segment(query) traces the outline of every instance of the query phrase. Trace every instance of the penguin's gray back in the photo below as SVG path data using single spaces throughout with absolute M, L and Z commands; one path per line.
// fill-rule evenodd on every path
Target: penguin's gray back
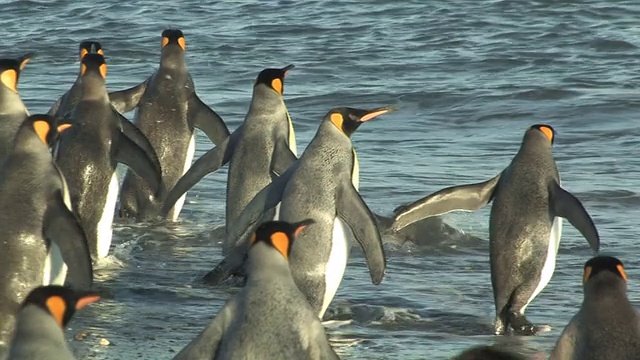
M 9 354 L 7 360 L 38 360 L 42 359 L 59 360 L 71 360 L 75 358 L 67 347 L 65 338 L 61 328 L 46 311 L 34 305 L 29 305 L 23 309 L 18 313 L 16 330 L 15 335 L 16 339 L 9 350 Z

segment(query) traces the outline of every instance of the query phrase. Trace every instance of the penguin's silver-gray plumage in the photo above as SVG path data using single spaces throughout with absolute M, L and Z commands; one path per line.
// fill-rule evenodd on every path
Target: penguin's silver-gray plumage
M 113 109 L 109 101 L 105 80 L 107 66 L 103 56 L 96 53 L 84 55 L 82 63 L 81 97 L 68 115 L 69 121 L 74 125 L 62 135 L 54 151 L 56 162 L 68 181 L 73 208 L 87 234 L 92 257 L 96 259 L 107 257 L 110 248 L 112 236 L 112 225 L 119 187 L 116 171 L 117 164 L 122 163 L 135 172 L 149 184 L 156 197 L 164 196 L 160 163 L 152 146 L 144 135 L 129 121 Z
M 250 245 L 247 268 L 248 272 L 247 283 L 233 298 L 229 300 L 203 332 L 180 352 L 173 360 L 190 360 L 211 359 L 216 360 L 247 359 L 293 359 L 298 360 L 339 359 L 331 347 L 320 321 L 293 280 L 287 259 L 292 248 L 303 245 L 294 243 L 294 238 L 301 232 L 307 231 L 316 225 L 309 219 L 294 224 L 278 221 L 267 222 L 258 227 Z
M 170 192 L 164 204 L 163 214 L 167 215 L 179 198 L 206 175 L 217 170 L 228 162 L 229 168 L 227 184 L 226 213 L 226 221 L 227 227 L 235 222 L 244 208 L 258 192 L 271 182 L 274 177 L 280 175 L 297 159 L 295 137 L 291 120 L 282 96 L 285 76 L 294 66 L 290 65 L 281 69 L 266 69 L 260 72 L 255 83 L 250 107 L 243 123 L 221 144 L 210 150 L 194 163 Z M 233 244 L 223 244 L 225 250 Z
M 16 135 L 12 151 L 0 168 L 0 207 L 9 210 L 0 212 L 0 282 L 0 343 L 6 342 L 14 326 L 14 318 L 19 306 L 30 290 L 37 286 L 53 283 L 62 285 L 66 278 L 73 287 L 80 289 L 88 289 L 92 283 L 92 266 L 85 235 L 74 214 L 71 213 L 67 186 L 64 178 L 53 161 L 48 146 L 56 135 L 56 128 L 52 127 L 54 119 L 46 115 L 32 115 L 24 121 Z
M 75 312 L 85 306 L 98 300 L 99 295 L 91 293 L 81 295 L 69 288 L 57 286 L 43 286 L 33 289 L 23 303 L 16 317 L 16 328 L 9 349 L 7 360 L 71 360 L 75 358 L 67 345 L 63 330 Z
M 149 140 L 158 156 L 163 172 L 162 179 L 168 189 L 172 189 L 180 178 L 190 168 L 195 150 L 195 127 L 204 132 L 214 144 L 219 145 L 229 136 L 229 132 L 223 120 L 197 96 L 193 81 L 185 63 L 185 39 L 182 32 L 176 29 L 169 29 L 162 32 L 162 48 L 159 68 L 147 80 L 131 89 L 109 93 L 112 104 L 119 112 L 124 113 L 136 108 L 134 122 Z M 135 174 L 127 170 L 123 183 L 120 199 L 120 216 L 143 220 L 155 217 L 161 206 L 154 201 L 153 192 L 146 183 Z M 185 201 L 182 196 L 167 216 L 175 222 Z
M 20 96 L 17 88 L 20 75 L 23 69 L 33 56 L 33 53 L 28 53 L 19 58 L 4 58 L 0 59 L 0 164 L 3 162 L 7 154 L 11 152 L 13 141 L 18 129 L 29 114 L 27 109 Z
M 379 284 L 382 280 L 387 265 L 379 231 L 373 215 L 357 191 L 359 166 L 350 136 L 360 124 L 388 112 L 393 108 L 366 110 L 350 108 L 334 108 L 326 115 L 317 132 L 300 158 L 287 171 L 258 193 L 247 206 L 228 233 L 229 241 L 238 240 L 228 255 L 208 276 L 211 281 L 216 282 L 241 268 L 246 252 L 246 238 L 259 224 L 272 216 L 274 209 L 280 204 L 278 220 L 297 222 L 305 218 L 313 218 L 317 224 L 299 236 L 291 257 L 290 264 L 295 282 L 308 299 L 312 307 L 321 318 L 338 289 L 346 267 L 350 246 L 347 236 L 351 232 L 363 250 L 373 283 Z
M 579 230 L 595 251 L 599 250 L 599 238 L 597 230 L 592 220 L 578 199 L 562 188 L 552 151 L 555 132 L 549 125 L 533 125 L 526 131 L 520 149 L 508 167 L 495 177 L 482 183 L 452 187 L 441 190 L 411 204 L 397 209 L 392 229 L 400 229 L 422 218 L 438 215 L 455 210 L 475 211 L 493 200 L 489 223 L 491 276 L 496 310 L 495 334 L 503 334 L 510 328 L 523 335 L 535 333 L 538 329 L 529 322 L 523 314 L 527 306 L 547 284 L 553 274 L 561 233 L 562 217 L 566 219 Z
M 591 259 L 585 263 L 583 280 L 584 296 L 582 304 L 579 310 L 570 321 L 559 337 L 551 354 L 550 360 L 634 360 L 640 358 L 640 317 L 637 310 L 630 302 L 627 296 L 627 276 L 622 263 L 616 257 L 599 256 Z

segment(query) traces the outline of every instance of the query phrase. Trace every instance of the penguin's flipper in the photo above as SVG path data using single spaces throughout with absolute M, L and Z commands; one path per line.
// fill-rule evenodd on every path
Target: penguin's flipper
M 162 170 L 160 162 L 156 152 L 147 137 L 140 131 L 136 125 L 131 122 L 121 114 L 117 113 L 120 124 L 120 128 L 125 137 L 132 141 L 136 145 L 146 154 L 146 156 L 151 162 L 154 168 L 154 171 L 162 176 Z M 157 196 L 164 197 L 164 188 L 162 183 L 158 188 Z
M 243 271 L 243 266 L 248 256 L 248 251 L 249 249 L 248 242 L 244 241 L 240 246 L 235 246 L 215 268 L 206 274 L 203 278 L 204 282 L 210 285 L 216 286 L 221 284 L 233 275 L 243 276 L 247 275 Z
M 93 279 L 93 271 L 90 253 L 85 233 L 74 215 L 67 207 L 64 202 L 62 193 L 58 192 L 47 211 L 44 220 L 44 234 L 46 238 L 56 243 L 59 248 L 65 263 L 69 269 L 67 277 L 68 281 L 77 289 L 82 290 L 87 290 L 91 288 Z
M 226 125 L 219 115 L 208 106 L 202 102 L 194 92 L 188 103 L 188 118 L 191 125 L 203 131 L 212 142 L 216 145 L 220 145 L 230 134 L 230 133 Z
M 451 187 L 440 190 L 410 204 L 398 207 L 394 211 L 395 215 L 392 230 L 397 231 L 415 222 L 428 217 L 444 214 L 455 210 L 470 211 L 474 211 L 488 204 L 493 198 L 495 188 L 499 181 L 502 173 L 486 182 Z
M 234 133 L 217 146 L 211 149 L 198 159 L 178 181 L 168 194 L 164 202 L 161 214 L 165 216 L 170 212 L 179 198 L 207 175 L 216 171 L 230 161 L 236 141 L 235 131 Z
M 115 149 L 115 160 L 119 163 L 125 164 L 128 167 L 135 173 L 146 181 L 156 193 L 160 193 L 163 186 L 161 169 L 149 157 L 146 151 L 142 149 L 139 145 L 123 133 L 119 133 L 120 135 L 117 141 Z
M 229 326 L 232 322 L 237 306 L 237 301 L 231 298 L 224 306 L 202 332 L 175 356 L 172 360 L 214 359 L 221 339 Z
M 566 219 L 577 229 L 578 229 L 594 251 L 599 251 L 600 241 L 598 232 L 591 218 L 579 200 L 570 193 L 566 191 L 554 181 L 551 187 L 550 196 L 552 203 L 552 208 L 555 215 Z
M 291 150 L 289 146 L 285 140 L 281 139 L 282 140 L 277 141 L 274 148 L 274 152 L 272 157 L 272 161 L 271 168 L 272 172 L 279 176 L 285 172 L 298 158 Z
M 577 340 L 578 332 L 576 321 L 576 316 L 573 317 L 569 323 L 562 332 L 559 337 L 550 355 L 549 360 L 553 360 L 572 359 L 574 356 L 574 351 Z
M 373 283 L 378 285 L 384 276 L 386 265 L 386 260 L 381 237 L 374 216 L 350 180 L 342 182 L 337 198 L 337 211 L 339 218 L 343 220 L 351 230 L 355 238 L 363 250 Z
M 64 95 L 58 98 L 58 99 L 50 109 L 47 114 L 51 116 L 56 116 L 62 102 Z
M 125 113 L 130 111 L 134 109 L 138 104 L 147 87 L 147 80 L 138 85 L 128 89 L 124 90 L 117 91 L 111 92 L 109 94 L 110 101 L 113 107 L 120 113 Z

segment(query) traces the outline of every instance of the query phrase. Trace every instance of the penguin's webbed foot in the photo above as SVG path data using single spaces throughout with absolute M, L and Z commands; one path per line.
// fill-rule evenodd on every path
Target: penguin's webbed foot
M 511 327 L 516 335 L 527 336 L 536 335 L 536 327 L 532 323 L 527 320 L 525 316 L 516 312 L 512 312 L 509 316 L 509 323 Z

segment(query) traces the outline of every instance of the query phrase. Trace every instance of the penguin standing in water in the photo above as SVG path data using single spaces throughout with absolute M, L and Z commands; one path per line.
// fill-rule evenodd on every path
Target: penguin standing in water
M 244 208 L 259 191 L 271 182 L 273 178 L 283 173 L 293 163 L 297 160 L 295 138 L 292 122 L 283 99 L 284 78 L 294 66 L 290 65 L 280 69 L 266 69 L 260 72 L 255 82 L 251 104 L 247 115 L 242 125 L 235 130 L 227 139 L 198 159 L 177 183 L 168 196 L 164 204 L 163 214 L 167 214 L 174 206 L 175 202 L 189 189 L 209 173 L 217 170 L 228 162 L 229 166 L 226 205 L 226 226 L 234 223 Z M 231 245 L 225 243 L 225 249 Z
M 339 359 L 331 347 L 315 310 L 311 309 L 305 297 L 298 288 L 292 277 L 288 261 L 293 248 L 305 246 L 293 241 L 299 234 L 316 226 L 313 220 L 307 219 L 297 223 L 289 223 L 281 221 L 269 221 L 259 226 L 249 242 L 247 284 L 233 298 L 229 300 L 201 334 L 179 353 L 173 360 L 228 359 L 294 359 L 298 360 Z
M 4 58 L 0 59 L 0 165 L 11 151 L 14 138 L 18 129 L 29 114 L 27 109 L 19 95 L 17 87 L 20 75 L 22 71 L 33 56 L 33 53 L 28 53 L 19 58 Z
M 48 114 L 57 119 L 65 116 L 68 112 L 72 110 L 80 99 L 82 95 L 81 80 L 82 82 L 82 61 L 85 55 L 92 53 L 96 53 L 104 56 L 104 52 L 100 43 L 95 41 L 82 41 L 79 46 L 79 54 L 80 70 L 75 82 L 68 91 L 59 98 L 49 111 Z
M 99 300 L 100 296 L 94 293 L 75 291 L 67 287 L 55 286 L 44 286 L 33 289 L 23 302 L 17 315 L 15 332 L 10 345 L 8 360 L 70 360 L 75 358 L 67 346 L 63 331 L 76 311 Z
M 528 322 L 524 314 L 525 309 L 547 284 L 553 275 L 561 234 L 562 218 L 566 218 L 586 239 L 594 251 L 599 251 L 599 236 L 591 218 L 579 200 L 560 186 L 560 178 L 552 153 L 552 147 L 556 133 L 550 125 L 533 125 L 525 133 L 520 149 L 508 167 L 495 177 L 482 183 L 452 187 L 441 190 L 411 204 L 397 209 L 392 228 L 398 230 L 422 218 L 443 214 L 455 210 L 475 211 L 493 200 L 489 223 L 491 276 L 496 310 L 495 334 L 503 334 L 511 328 L 519 335 L 531 335 L 542 329 Z
M 144 82 L 130 89 L 111 93 L 110 97 L 113 105 L 121 114 L 137 108 L 134 122 L 150 141 L 159 158 L 163 172 L 163 181 L 168 189 L 172 189 L 180 178 L 190 167 L 195 151 L 195 128 L 202 130 L 215 145 L 220 145 L 230 134 L 221 118 L 196 95 L 194 84 L 185 63 L 185 39 L 181 30 L 169 29 L 162 32 L 162 51 L 159 69 Z M 160 211 L 153 197 L 154 192 L 144 180 L 127 170 L 123 183 L 120 201 L 120 213 L 122 217 L 146 218 L 156 215 L 148 213 Z M 184 195 L 169 213 L 168 217 L 173 221 L 177 219 L 184 202 Z
M 551 354 L 550 360 L 631 360 L 640 359 L 640 318 L 637 311 L 627 298 L 627 276 L 621 261 L 615 257 L 605 256 L 596 256 L 585 263 L 583 278 L 584 298 L 580 309 L 565 328 L 557 341 L 556 345 Z
M 295 223 L 307 218 L 315 219 L 316 224 L 298 237 L 290 259 L 290 265 L 294 280 L 321 319 L 338 288 L 345 270 L 350 247 L 346 232 L 351 231 L 363 250 L 373 283 L 378 285 L 382 280 L 386 267 L 386 260 L 379 231 L 373 215 L 358 192 L 359 167 L 357 157 L 350 137 L 360 125 L 392 110 L 388 107 L 366 110 L 344 107 L 333 109 L 327 113 L 317 132 L 298 161 L 254 197 L 228 232 L 229 240 L 239 239 L 226 258 L 212 272 L 210 277 L 216 282 L 241 270 L 247 251 L 247 237 L 265 218 L 269 218 L 280 202 L 279 220 Z
M 119 188 L 116 168 L 118 163 L 123 163 L 143 178 L 158 197 L 162 197 L 164 190 L 161 178 L 162 173 L 158 159 L 151 145 L 144 135 L 129 121 L 113 109 L 109 101 L 106 85 L 107 66 L 103 56 L 99 54 L 87 54 L 82 61 L 82 75 L 81 86 L 82 94 L 73 110 L 69 114 L 73 127 L 61 136 L 54 152 L 56 161 L 68 182 L 74 211 L 87 235 L 93 260 L 107 257 L 110 248 L 112 237 L 112 226 Z
M 30 290 L 38 286 L 52 284 L 62 285 L 66 278 L 73 287 L 82 290 L 90 289 L 92 282 L 92 265 L 84 232 L 71 210 L 67 186 L 64 178 L 51 157 L 49 146 L 60 131 L 67 128 L 69 124 L 62 124 L 52 128 L 53 118 L 46 115 L 33 115 L 25 120 L 16 134 L 13 149 L 0 169 L 0 207 L 8 210 L 0 212 L 0 283 L 0 345 L 9 339 L 14 326 L 14 317 L 20 305 Z

